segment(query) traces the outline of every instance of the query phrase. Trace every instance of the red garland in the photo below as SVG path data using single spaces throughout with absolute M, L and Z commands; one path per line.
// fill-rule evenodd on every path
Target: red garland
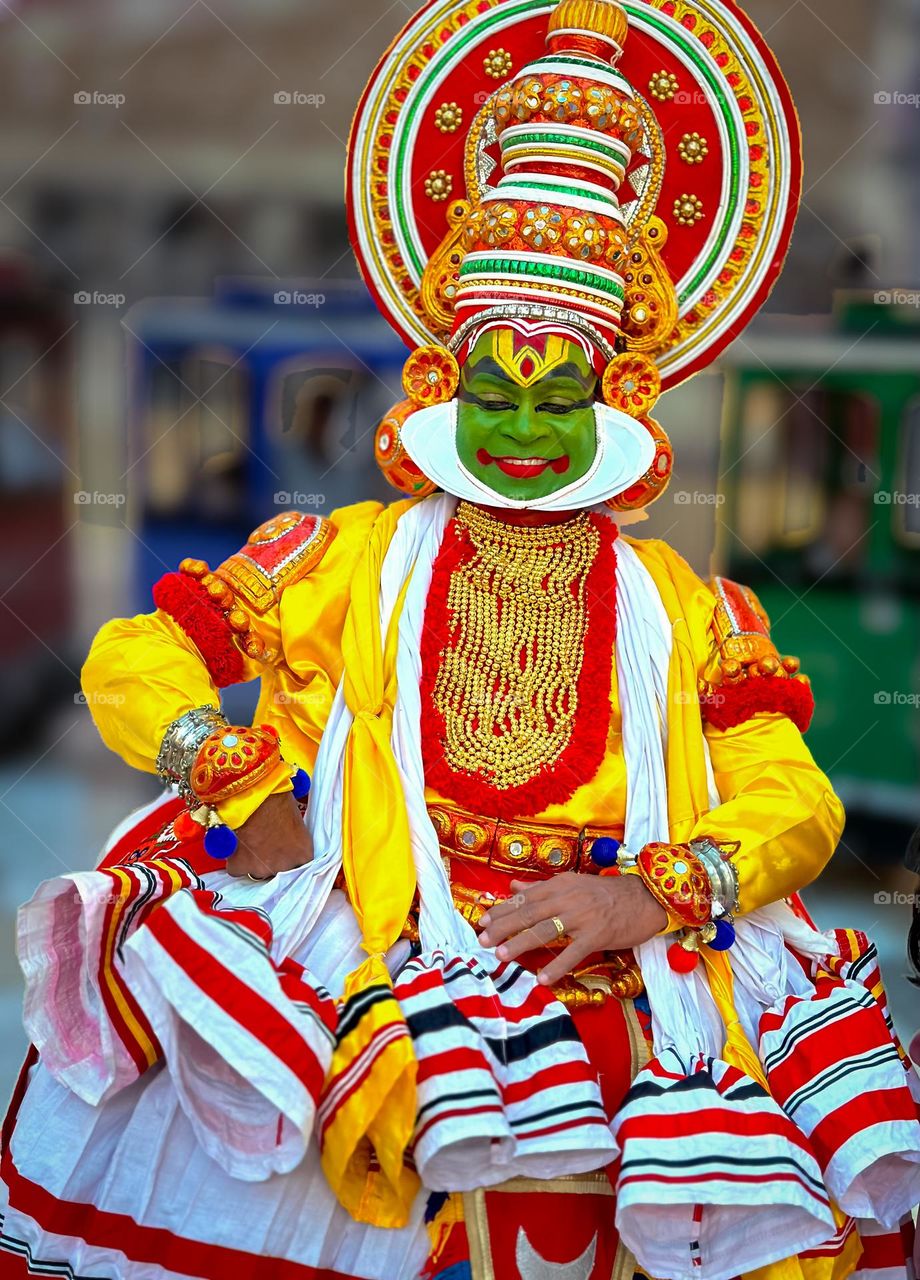
M 727 730 L 745 722 L 757 714 L 774 712 L 786 715 L 803 734 L 808 729 L 814 709 L 814 698 L 810 685 L 804 681 L 774 676 L 750 676 L 734 685 L 721 685 L 710 695 L 701 699 L 703 718 L 716 729 Z
M 234 634 L 222 612 L 198 581 L 180 573 L 167 573 L 153 586 L 153 602 L 177 623 L 197 647 L 216 686 L 221 689 L 244 680 L 245 674 L 243 658 L 234 641 Z
M 589 516 L 600 537 L 598 552 L 586 578 L 587 623 L 582 666 L 576 687 L 579 708 L 570 740 L 552 768 L 544 768 L 525 784 L 503 790 L 496 789 L 480 774 L 453 771 L 444 755 L 445 722 L 433 699 L 442 652 L 450 645 L 450 617 L 447 601 L 453 570 L 473 558 L 474 548 L 467 534 L 453 519 L 448 525 L 433 567 L 421 640 L 421 745 L 426 784 L 471 811 L 505 820 L 537 814 L 550 805 L 568 801 L 578 788 L 595 777 L 604 755 L 612 710 L 611 687 L 614 644 L 616 633 L 616 526 L 605 517 Z

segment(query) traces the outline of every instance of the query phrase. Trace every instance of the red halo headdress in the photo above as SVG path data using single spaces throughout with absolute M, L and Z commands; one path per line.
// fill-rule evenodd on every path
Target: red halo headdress
M 403 382 L 409 399 L 390 418 L 453 396 L 463 356 L 483 324 L 546 321 L 589 344 L 607 403 L 643 421 L 656 440 L 656 462 L 634 490 L 610 500 L 615 509 L 644 505 L 663 490 L 671 464 L 667 437 L 649 416 L 658 394 L 704 368 L 748 324 L 774 284 L 788 247 L 802 185 L 798 122 L 787 86 L 763 38 L 732 0 L 432 0 L 408 22 L 379 63 L 358 106 L 349 143 L 347 194 L 351 236 L 360 268 L 385 317 L 412 348 Z M 377 456 L 386 473 L 405 489 L 406 474 L 397 425 L 387 422 Z M 409 470 L 409 491 L 424 492 L 426 481 Z

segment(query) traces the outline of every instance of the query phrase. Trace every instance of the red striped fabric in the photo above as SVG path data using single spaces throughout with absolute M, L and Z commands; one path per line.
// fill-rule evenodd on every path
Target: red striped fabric
M 151 917 L 148 928 L 159 944 L 196 986 L 220 1005 L 221 1009 L 270 1052 L 286 1068 L 301 1081 L 314 1101 L 318 1099 L 324 1081 L 327 1064 L 319 1060 L 313 1047 L 275 1005 L 261 995 L 248 983 L 227 968 L 219 958 L 187 933 L 169 910 L 161 910 Z M 261 942 L 264 936 L 265 917 L 257 911 L 236 910 L 227 913 L 227 923 L 246 929 Z M 214 894 L 208 891 L 193 891 L 191 896 L 206 915 L 218 916 L 213 903 Z
M 855 1217 L 878 1218 L 889 1226 L 920 1199 L 920 1131 L 915 1103 L 906 1082 L 902 1061 L 876 997 L 862 984 L 824 975 L 817 978 L 812 998 L 790 997 L 761 1017 L 760 1053 L 772 1094 L 811 1143 L 828 1189 L 841 1209 Z
M 21 1174 L 12 1157 L 11 1144 L 19 1111 L 26 1090 L 29 1070 L 37 1060 L 33 1049 L 25 1061 L 3 1127 L 0 1173 L 7 1188 L 12 1209 L 29 1217 L 45 1232 L 124 1255 L 139 1268 L 145 1265 L 163 1267 L 171 1277 L 193 1277 L 197 1280 L 261 1280 L 356 1280 L 352 1273 L 309 1266 L 201 1241 L 163 1228 L 141 1224 L 129 1215 L 102 1210 L 90 1203 L 62 1200 Z M 28 1275 L 67 1274 L 67 1257 L 37 1258 L 34 1269 L 23 1263 L 12 1240 L 0 1241 L 0 1268 L 4 1277 L 16 1274 L 16 1268 Z
M 412 1150 L 420 1176 L 430 1188 L 456 1191 L 506 1180 L 520 1172 L 540 1176 L 539 1170 L 552 1158 L 557 1172 L 577 1172 L 604 1166 L 615 1154 L 595 1069 L 591 1066 L 573 1020 L 552 994 L 518 965 L 499 962 L 490 952 L 472 960 L 435 952 L 409 962 L 394 987 L 413 1039 L 418 1066 L 418 1116 Z
M 621 1154 L 616 1177 L 617 1221 L 621 1235 L 649 1273 L 683 1280 L 700 1273 L 738 1274 L 824 1243 L 836 1230 L 829 1199 L 809 1143 L 761 1086 L 734 1067 L 716 1059 L 700 1057 L 684 1065 L 674 1050 L 666 1050 L 639 1073 L 614 1121 L 613 1133 Z M 772 1258 L 766 1255 L 774 1240 Z

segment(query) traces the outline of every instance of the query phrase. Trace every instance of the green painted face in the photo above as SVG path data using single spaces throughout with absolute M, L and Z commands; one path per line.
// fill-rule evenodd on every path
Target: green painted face
M 585 475 L 596 455 L 596 429 L 593 408 L 597 378 L 581 346 L 558 335 L 550 335 L 531 347 L 513 328 L 488 330 L 474 343 L 463 366 L 459 388 L 456 442 L 459 458 L 470 473 L 503 497 L 523 501 L 546 497 Z

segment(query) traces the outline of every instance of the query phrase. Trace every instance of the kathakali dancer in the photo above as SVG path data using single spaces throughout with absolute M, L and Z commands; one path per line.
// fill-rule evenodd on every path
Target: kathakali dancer
M 790 96 L 764 41 L 732 0 L 430 0 L 385 53 L 358 107 L 349 152 L 349 213 L 357 259 L 381 309 L 410 345 L 402 400 L 376 430 L 377 460 L 404 499 L 316 514 L 276 513 L 217 569 L 190 558 L 156 585 L 153 613 L 107 624 L 95 639 L 82 679 L 103 740 L 132 766 L 161 774 L 168 793 L 115 831 L 98 869 L 45 882 L 21 913 L 19 940 L 31 1050 L 3 1133 L 2 1273 L 139 1280 L 463 1277 L 698 1280 L 831 1280 L 905 1275 L 920 1177 L 916 1075 L 892 1030 L 873 946 L 861 932 L 817 932 L 796 895 L 830 859 L 844 822 L 840 804 L 801 739 L 813 708 L 809 681 L 775 647 L 756 596 L 721 577 L 705 585 L 667 544 L 620 531 L 666 488 L 672 461 L 667 436 L 652 416 L 658 394 L 706 365 L 762 304 L 787 248 L 801 183 L 798 132 Z M 219 710 L 222 688 L 259 677 L 262 691 L 253 726 L 230 725 Z

